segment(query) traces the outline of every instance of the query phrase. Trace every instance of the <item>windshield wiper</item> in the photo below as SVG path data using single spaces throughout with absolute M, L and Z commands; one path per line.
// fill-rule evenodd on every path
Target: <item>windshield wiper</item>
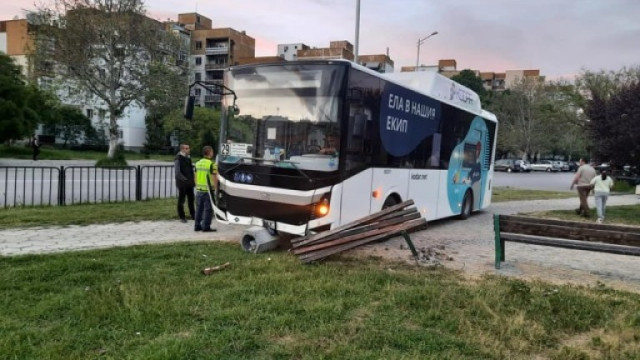
M 245 160 L 250 160 L 258 162 L 258 163 L 271 162 L 274 164 L 283 163 L 289 164 L 300 174 L 304 177 L 310 182 L 315 181 L 309 176 L 301 169 L 297 167 L 295 162 L 288 160 L 282 160 L 268 159 L 248 157 L 240 157 L 237 163 L 225 170 L 222 174 L 225 175 L 229 172 L 237 168 L 245 163 Z
M 222 174 L 225 175 L 229 172 L 239 167 L 240 165 L 244 164 L 244 157 L 240 157 L 237 163 L 236 163 L 232 166 L 224 171 Z M 247 157 L 247 159 L 252 159 L 249 157 Z
M 311 182 L 315 181 L 310 177 L 301 169 L 296 166 L 296 162 L 295 162 L 288 160 L 273 160 L 275 164 L 282 163 L 284 163 L 289 164 L 303 176 L 310 182 Z
M 249 160 L 254 161 L 258 163 L 268 161 L 276 161 L 274 160 L 269 160 L 261 158 L 247 157 L 239 157 L 238 162 L 234 163 L 234 165 L 224 171 L 222 174 L 225 175 L 229 172 L 235 169 L 241 165 L 245 163 L 245 160 Z

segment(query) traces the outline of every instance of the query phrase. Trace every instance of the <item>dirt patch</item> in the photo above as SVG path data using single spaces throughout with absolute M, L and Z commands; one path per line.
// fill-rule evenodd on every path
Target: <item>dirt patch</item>
M 631 256 L 513 243 L 506 243 L 506 257 L 500 268 L 495 270 L 493 220 L 493 213 L 481 212 L 464 221 L 450 219 L 434 222 L 425 230 L 410 235 L 419 255 L 418 262 L 413 256 L 403 237 L 396 237 L 385 242 L 367 245 L 353 251 L 364 256 L 377 256 L 390 260 L 429 266 L 443 266 L 449 269 L 462 271 L 469 279 L 476 279 L 486 274 L 492 274 L 528 280 L 540 280 L 560 285 L 569 284 L 588 287 L 608 287 L 614 289 L 640 293 L 640 258 Z

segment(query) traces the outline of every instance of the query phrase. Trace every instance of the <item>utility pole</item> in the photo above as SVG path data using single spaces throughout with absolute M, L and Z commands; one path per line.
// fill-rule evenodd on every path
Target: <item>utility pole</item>
M 360 0 L 356 0 L 356 16 L 355 37 L 355 45 L 354 58 L 354 62 L 358 63 L 359 40 L 359 36 L 360 16 Z

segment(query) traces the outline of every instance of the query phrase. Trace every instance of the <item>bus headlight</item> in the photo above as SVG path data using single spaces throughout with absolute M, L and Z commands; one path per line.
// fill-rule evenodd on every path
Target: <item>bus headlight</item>
M 313 213 L 313 214 L 315 218 L 319 218 L 325 216 L 329 213 L 330 209 L 330 207 L 329 200 L 326 198 L 322 198 L 318 203 L 314 204 Z

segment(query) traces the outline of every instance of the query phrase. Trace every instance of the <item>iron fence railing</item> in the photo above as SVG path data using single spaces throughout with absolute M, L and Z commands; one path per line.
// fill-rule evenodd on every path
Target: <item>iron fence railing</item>
M 59 205 L 61 170 L 56 167 L 36 167 L 26 166 L 8 167 L 4 166 L 0 168 L 0 189 L 2 189 L 0 196 L 0 201 L 4 208 L 20 206 L 55 205 Z
M 24 206 L 60 206 L 73 204 L 134 201 L 157 198 L 164 198 L 175 197 L 177 193 L 175 186 L 174 171 L 173 165 L 144 165 L 113 168 L 106 168 L 90 166 L 49 167 L 9 166 L 0 166 L 0 204 L 5 208 Z

